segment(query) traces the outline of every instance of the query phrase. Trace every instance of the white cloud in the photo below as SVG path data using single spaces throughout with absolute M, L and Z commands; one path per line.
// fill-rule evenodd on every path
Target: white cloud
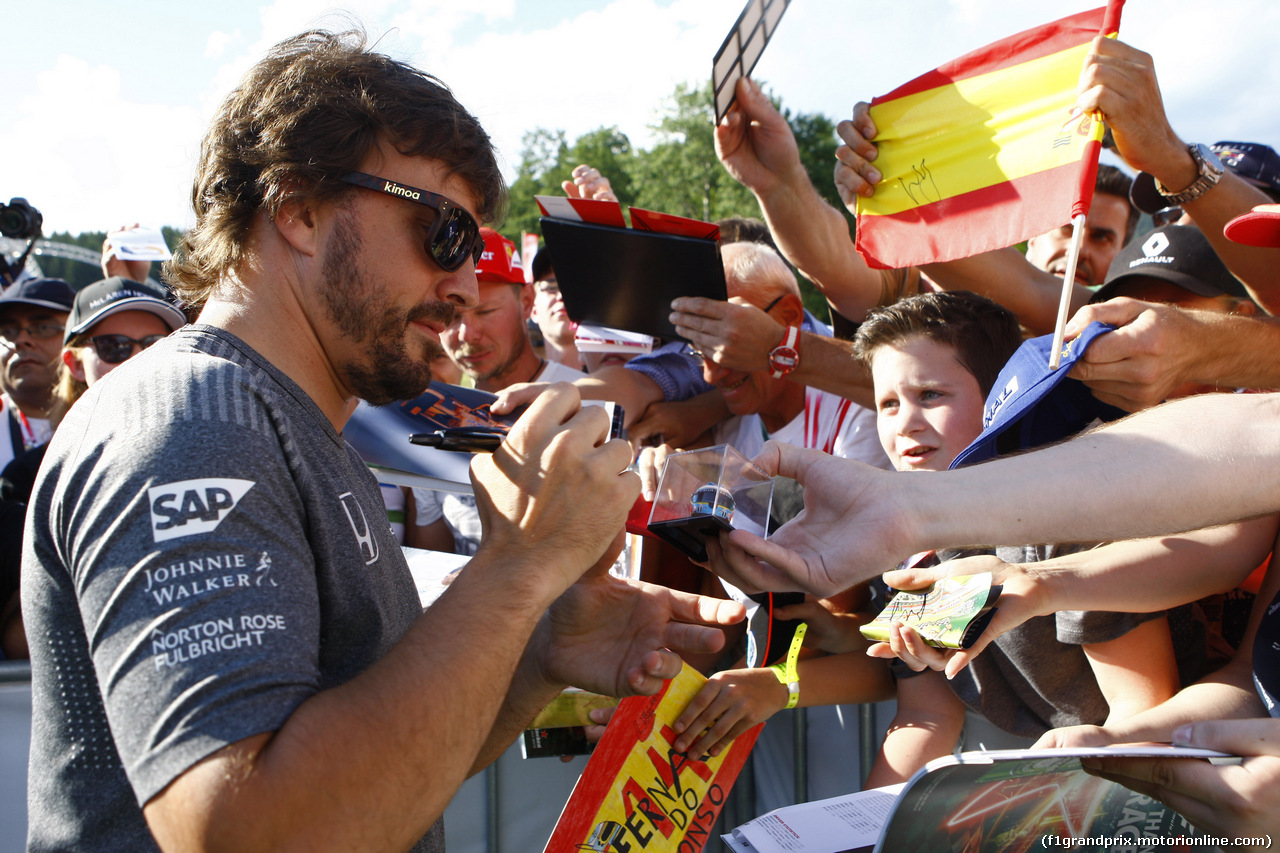
M 38 74 L 36 91 L 21 99 L 16 111 L 0 130 L 0 162 L 21 163 L 21 174 L 6 180 L 14 195 L 24 193 L 45 215 L 45 232 L 107 230 L 129 220 L 154 225 L 178 223 L 185 201 L 196 153 L 189 141 L 200 138 L 200 120 L 193 109 L 127 101 L 122 97 L 119 71 L 107 65 L 92 65 L 80 58 L 61 54 L 51 68 Z
M 233 32 L 214 31 L 208 36 L 204 53 L 205 58 L 216 59 L 224 55 L 230 45 L 240 40 L 242 33 L 238 29 Z

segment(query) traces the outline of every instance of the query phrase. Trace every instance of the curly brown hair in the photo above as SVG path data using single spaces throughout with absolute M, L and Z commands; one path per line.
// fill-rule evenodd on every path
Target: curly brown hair
M 249 235 L 260 211 L 273 218 L 288 198 L 319 202 L 340 199 L 355 190 L 339 178 L 355 169 L 381 139 L 403 154 L 437 160 L 469 185 L 478 201 L 477 215 L 484 222 L 500 222 L 506 210 L 507 192 L 489 135 L 441 81 L 404 63 L 367 49 L 367 35 L 359 28 L 339 33 L 312 29 L 280 43 L 255 65 L 223 103 L 204 139 L 191 197 L 197 224 L 185 234 L 174 258 L 165 265 L 165 274 L 186 306 L 198 311 L 226 274 L 244 261 Z

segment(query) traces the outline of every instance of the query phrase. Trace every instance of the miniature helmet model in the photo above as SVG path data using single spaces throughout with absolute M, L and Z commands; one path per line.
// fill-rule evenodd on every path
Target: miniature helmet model
M 691 507 L 693 515 L 713 515 L 727 523 L 731 523 L 735 508 L 735 502 L 731 492 L 711 481 L 695 490 L 691 498 Z

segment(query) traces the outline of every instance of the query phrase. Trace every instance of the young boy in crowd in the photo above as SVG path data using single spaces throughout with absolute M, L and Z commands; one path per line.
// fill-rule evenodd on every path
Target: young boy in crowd
M 998 640 L 984 672 L 970 666 L 951 682 L 935 671 L 913 672 L 906 663 L 896 661 L 897 711 L 866 785 L 876 787 L 904 781 L 931 759 L 951 753 L 962 732 L 966 705 L 1007 731 L 1029 738 L 1060 726 L 1119 719 L 1164 701 L 1179 688 L 1166 621 L 1146 615 L 1072 612 L 1032 620 Z M 1017 321 L 1009 311 L 991 301 L 967 292 L 925 293 L 873 311 L 856 335 L 854 354 L 872 373 L 880 441 L 898 471 L 943 471 L 981 432 L 985 400 L 1002 367 L 1022 342 Z M 940 553 L 938 559 L 954 558 L 955 553 Z

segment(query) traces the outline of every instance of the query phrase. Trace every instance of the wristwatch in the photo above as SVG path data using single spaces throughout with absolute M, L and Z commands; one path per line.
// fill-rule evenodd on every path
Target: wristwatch
M 1157 180 L 1155 184 L 1157 190 L 1168 202 L 1170 206 L 1180 206 L 1198 199 L 1218 183 L 1224 172 L 1223 164 L 1217 155 L 1207 146 L 1202 143 L 1188 144 L 1188 150 L 1195 161 L 1199 172 L 1199 177 L 1183 190 L 1175 193 L 1170 191 Z
M 768 358 L 772 377 L 776 379 L 784 377 L 795 369 L 799 363 L 798 341 L 800 328 L 796 326 L 787 326 L 781 342 L 770 351 Z

